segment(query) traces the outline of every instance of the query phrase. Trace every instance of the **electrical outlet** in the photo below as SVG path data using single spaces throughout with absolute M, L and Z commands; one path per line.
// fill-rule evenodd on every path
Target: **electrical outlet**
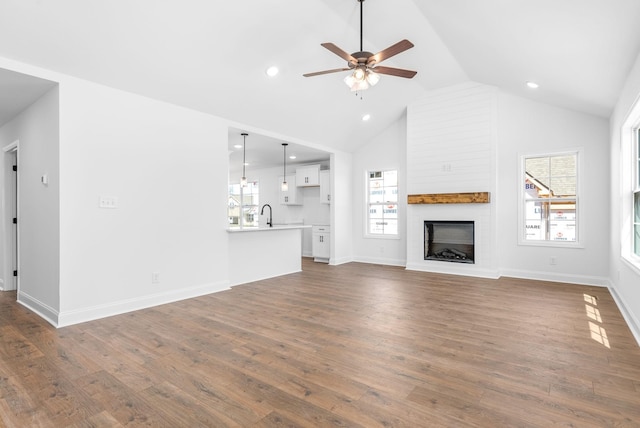
M 104 196 L 100 196 L 99 201 L 99 207 L 102 208 L 106 208 L 113 209 L 117 208 L 118 204 L 117 198 L 116 197 Z
M 151 280 L 152 284 L 159 284 L 160 282 L 160 273 L 158 272 L 152 272 L 151 276 Z
M 550 257 L 549 261 L 550 265 L 557 265 L 557 261 L 556 257 Z

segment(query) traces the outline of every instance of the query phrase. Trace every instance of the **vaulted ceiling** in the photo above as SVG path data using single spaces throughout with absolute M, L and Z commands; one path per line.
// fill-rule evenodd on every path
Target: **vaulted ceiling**
M 499 87 L 510 93 L 608 118 L 640 47 L 640 0 L 392 0 L 366 0 L 364 4 L 364 49 L 375 53 L 405 38 L 413 42 L 415 47 L 386 61 L 384 65 L 419 71 L 413 80 L 383 75 L 377 86 L 355 96 L 342 81 L 343 73 L 304 78 L 303 73 L 346 66 L 344 61 L 319 45 L 330 41 L 350 53 L 359 50 L 359 3 L 355 0 L 255 0 L 216 2 L 209 0 L 1 0 L 0 5 L 0 56 L 75 76 L 213 114 L 258 129 L 263 129 L 299 140 L 349 151 L 357 149 L 400 117 L 411 102 L 430 90 L 471 80 Z M 274 79 L 266 76 L 265 69 L 276 64 L 281 71 Z M 541 86 L 535 92 L 524 85 L 531 79 Z M 360 120 L 365 112 L 372 116 L 368 123 Z M 0 96 L 0 104 L 7 104 L 4 89 Z

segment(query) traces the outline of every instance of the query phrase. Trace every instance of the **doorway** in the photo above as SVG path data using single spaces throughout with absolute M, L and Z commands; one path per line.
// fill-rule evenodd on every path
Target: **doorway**
M 18 290 L 19 283 L 18 270 L 19 263 L 18 238 L 18 197 L 19 193 L 18 182 L 18 141 L 16 141 L 3 148 L 4 154 L 4 199 L 3 226 L 4 231 L 3 236 L 3 280 L 2 289 L 6 291 L 11 290 Z

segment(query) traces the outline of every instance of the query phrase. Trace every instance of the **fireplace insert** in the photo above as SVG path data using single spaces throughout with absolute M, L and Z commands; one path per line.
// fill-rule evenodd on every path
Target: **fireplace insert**
M 424 259 L 451 262 L 473 264 L 475 255 L 474 250 L 474 221 L 424 221 Z

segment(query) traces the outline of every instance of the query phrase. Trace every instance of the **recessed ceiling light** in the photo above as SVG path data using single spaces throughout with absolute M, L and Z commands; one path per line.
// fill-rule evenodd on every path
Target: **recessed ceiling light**
M 290 154 L 289 159 L 296 159 L 296 156 L 295 155 L 291 155 Z
M 242 165 L 247 166 L 251 165 L 247 162 L 246 162 Z
M 362 116 L 362 120 L 365 121 L 366 121 L 370 120 L 371 116 L 370 114 L 366 114 Z
M 242 149 L 243 147 L 243 146 L 239 144 L 235 144 L 237 145 L 234 145 L 234 148 L 238 149 Z
M 269 77 L 273 77 L 277 75 L 279 71 L 279 69 L 275 66 L 269 66 L 271 67 L 267 68 L 266 73 Z
M 526 84 L 529 88 L 534 89 L 540 88 L 538 87 L 540 86 L 536 83 L 532 81 L 528 81 Z

